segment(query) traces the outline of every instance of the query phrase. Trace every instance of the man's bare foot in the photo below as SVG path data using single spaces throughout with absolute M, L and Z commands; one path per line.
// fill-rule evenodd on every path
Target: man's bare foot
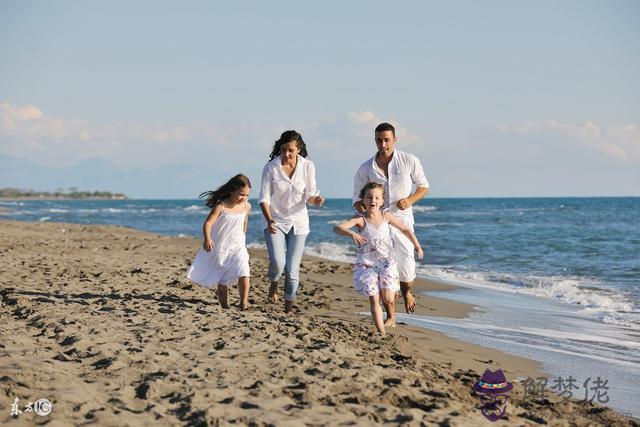
M 278 302 L 277 286 L 277 282 L 273 282 L 275 283 L 271 283 L 269 290 L 268 297 L 269 302 L 274 303 L 274 304 Z
M 396 326 L 396 324 L 395 319 L 386 319 L 384 322 L 384 326 L 387 327 L 395 328 Z
M 405 307 L 407 313 L 412 313 L 415 311 L 416 307 L 416 301 L 414 297 L 411 292 L 412 291 L 407 291 L 403 296 Z

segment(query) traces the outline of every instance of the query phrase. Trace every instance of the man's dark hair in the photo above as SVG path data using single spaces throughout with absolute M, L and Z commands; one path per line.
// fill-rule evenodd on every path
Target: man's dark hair
M 391 124 L 385 122 L 380 124 L 375 128 L 375 133 L 379 132 L 390 131 L 392 132 L 394 137 L 396 136 L 395 129 Z

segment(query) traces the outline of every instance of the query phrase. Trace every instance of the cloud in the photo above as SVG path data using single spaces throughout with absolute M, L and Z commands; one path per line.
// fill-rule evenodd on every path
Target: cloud
M 632 124 L 604 127 L 590 121 L 580 124 L 561 122 L 554 120 L 545 121 L 529 121 L 520 123 L 504 124 L 498 126 L 498 130 L 504 134 L 519 135 L 554 134 L 602 153 L 610 157 L 622 160 L 640 160 L 640 126 Z
M 54 141 L 66 141 L 71 140 L 86 141 L 91 138 L 91 134 L 88 123 L 86 121 L 74 119 L 66 119 L 46 117 L 40 109 L 32 105 L 17 106 L 6 103 L 0 103 L 0 137 L 16 139 L 31 142 L 46 139 Z
M 270 123 L 226 124 L 210 122 L 167 124 L 126 122 L 122 123 L 96 123 L 76 118 L 66 118 L 50 116 L 37 106 L 0 103 L 0 152 L 10 155 L 60 166 L 97 156 L 107 158 L 119 165 L 141 166 L 153 162 L 184 161 L 235 152 L 247 148 L 268 149 L 283 129 L 292 127 L 292 123 L 283 127 Z M 348 112 L 341 116 L 300 123 L 298 128 L 311 143 L 310 150 L 316 156 L 331 158 L 344 158 L 345 153 L 351 153 L 359 158 L 373 151 L 373 131 L 376 125 L 384 121 L 371 110 Z M 390 117 L 402 147 L 416 145 L 422 139 Z
M 83 119 L 54 117 L 48 115 L 36 106 L 0 103 L 0 152 L 10 155 L 56 166 L 65 166 L 90 157 L 105 157 L 121 165 L 142 166 L 146 163 L 151 163 L 188 160 L 190 150 L 196 155 L 209 154 L 215 147 L 228 144 L 234 128 L 206 123 L 192 123 L 176 125 L 170 125 L 150 123 L 91 123 Z
M 373 131 L 377 125 L 386 121 L 376 115 L 370 111 L 363 111 L 361 112 L 352 112 L 348 114 L 347 121 L 354 126 L 357 127 L 368 135 L 372 135 Z M 399 125 L 399 124 L 395 119 L 391 118 L 387 122 L 393 125 L 396 131 L 396 135 L 402 142 L 404 146 L 408 146 L 416 144 L 420 142 L 420 138 L 416 135 L 408 131 L 408 129 Z
M 191 174 L 199 171 L 210 177 L 209 187 L 240 171 L 258 181 L 273 144 L 283 130 L 293 128 L 301 132 L 308 146 L 309 153 L 317 168 L 319 184 L 324 193 L 350 195 L 354 172 L 360 164 L 375 153 L 374 128 L 385 120 L 395 125 L 399 142 L 398 147 L 419 155 L 425 144 L 418 144 L 422 139 L 392 118 L 384 119 L 369 110 L 349 112 L 337 116 L 291 123 L 276 123 L 256 120 L 231 123 L 211 121 L 172 123 L 112 122 L 102 123 L 73 118 L 54 117 L 37 106 L 2 103 L 0 107 L 0 153 L 46 166 L 67 168 L 89 159 L 104 159 L 122 169 L 155 170 L 163 165 L 185 164 Z

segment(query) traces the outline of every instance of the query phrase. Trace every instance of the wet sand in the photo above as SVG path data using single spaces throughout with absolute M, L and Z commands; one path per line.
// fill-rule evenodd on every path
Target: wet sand
M 478 398 L 469 389 L 486 368 L 502 368 L 508 378 L 542 375 L 536 362 L 453 340 L 439 333 L 400 324 L 384 338 L 377 335 L 370 319 L 356 313 L 368 311 L 368 302 L 351 290 L 350 265 L 306 256 L 303 262 L 298 304 L 293 316 L 284 315 L 281 304 L 267 304 L 266 255 L 263 250 L 251 250 L 252 284 L 249 311 L 237 309 L 238 289 L 230 288 L 230 310 L 220 309 L 214 292 L 192 284 L 184 275 L 201 242 L 197 239 L 164 237 L 120 227 L 0 221 L 0 425 L 214 425 L 225 424 L 280 425 L 400 424 L 409 425 L 532 425 L 545 422 L 555 425 L 639 425 L 608 409 L 580 401 L 566 401 L 551 395 L 546 399 L 525 398 L 521 383 L 514 382 L 506 418 L 492 424 L 480 415 Z M 418 313 L 440 316 L 463 317 L 474 307 L 441 299 L 418 297 Z M 28 411 L 12 418 L 11 405 L 17 396 L 21 407 L 44 396 L 53 402 L 52 413 L 44 417 Z M 446 285 L 422 280 L 417 286 L 422 289 L 447 289 Z

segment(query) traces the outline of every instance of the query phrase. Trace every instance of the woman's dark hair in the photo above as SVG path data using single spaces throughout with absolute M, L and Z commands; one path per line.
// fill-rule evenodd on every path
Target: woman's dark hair
M 373 182 L 369 182 L 362 188 L 359 194 L 360 199 L 364 199 L 367 190 L 375 189 L 377 188 L 382 190 L 384 196 L 384 185 L 382 184 L 377 183 Z
M 221 203 L 223 199 L 227 197 L 233 192 L 241 189 L 245 187 L 251 188 L 251 184 L 248 178 L 242 174 L 238 174 L 230 179 L 230 180 L 216 190 L 204 192 L 198 198 L 207 198 L 206 204 L 209 208 L 213 208 L 217 205 Z
M 304 157 L 304 158 L 308 157 L 306 146 L 301 135 L 297 131 L 293 130 L 287 130 L 281 134 L 280 138 L 274 143 L 273 149 L 270 155 L 270 160 L 272 160 L 276 157 L 281 154 L 281 145 L 291 142 L 296 140 L 299 151 L 300 156 Z

